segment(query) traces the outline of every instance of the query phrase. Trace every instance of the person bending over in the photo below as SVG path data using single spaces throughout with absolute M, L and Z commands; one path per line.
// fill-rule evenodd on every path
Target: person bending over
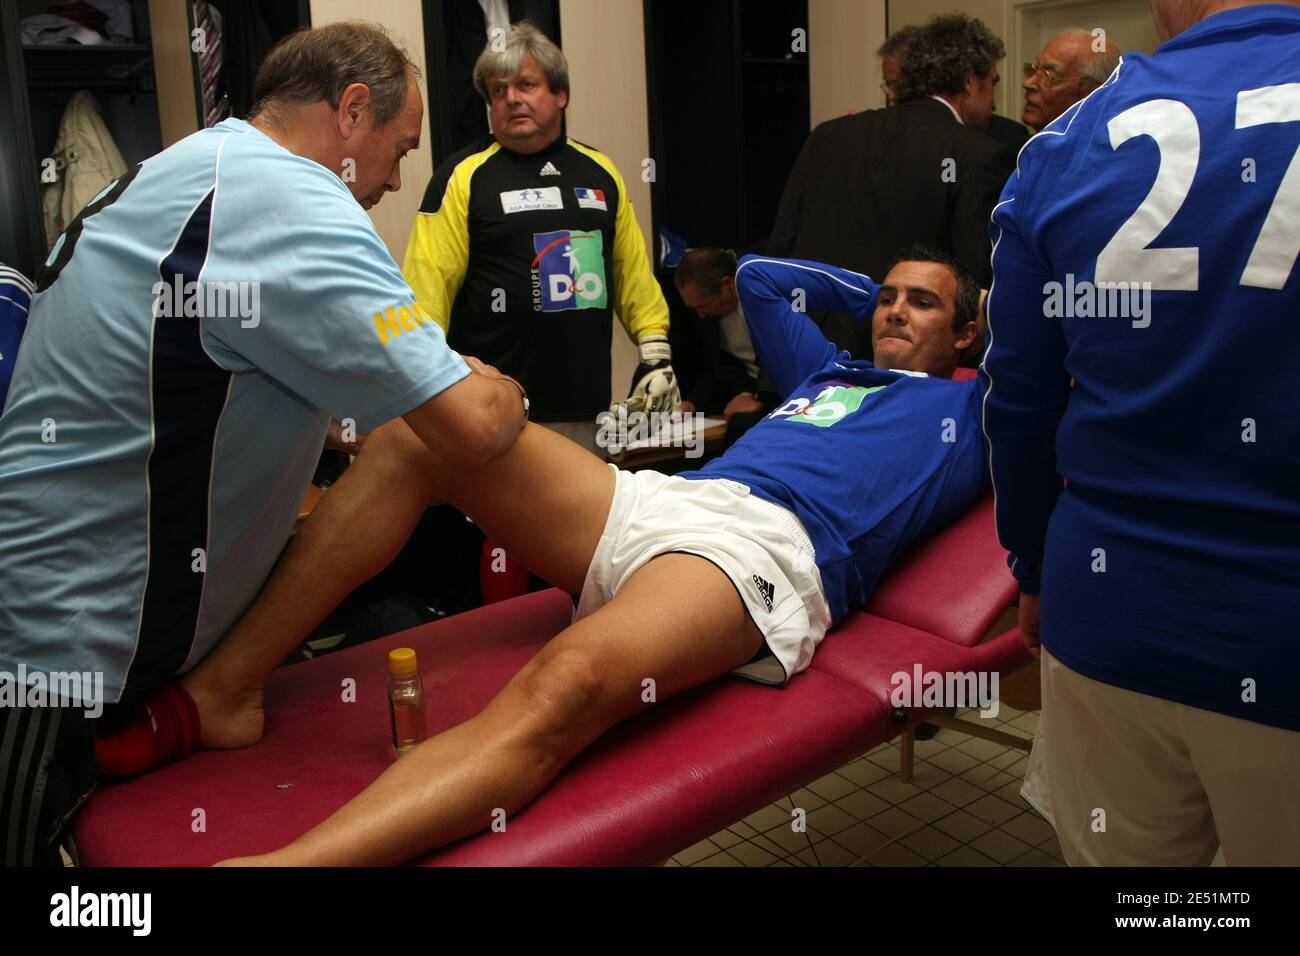
M 0 671 L 29 696 L 81 673 L 94 687 L 31 707 L 0 708 L 0 864 L 62 866 L 58 842 L 103 771 L 200 745 L 221 748 L 228 740 L 202 736 L 197 716 L 221 732 L 214 710 L 239 708 L 223 687 L 188 684 L 188 697 L 161 689 L 191 670 L 242 617 L 266 582 L 290 534 L 331 420 L 351 421 L 362 434 L 400 415 L 429 444 L 471 466 L 505 450 L 524 425 L 528 403 L 520 384 L 461 359 L 422 309 L 365 212 L 401 186 L 401 159 L 418 146 L 424 124 L 419 71 L 382 30 L 366 23 L 340 22 L 291 34 L 270 51 L 258 71 L 251 115 L 198 131 L 128 170 L 85 206 L 56 242 L 40 274 L 0 422 Z M 95 735 L 139 705 L 150 715 L 106 750 Z
M 665 699 L 731 671 L 776 686 L 808 667 L 822 635 L 868 598 L 882 573 L 913 541 L 965 510 L 987 481 L 976 383 L 948 379 L 975 333 L 980 290 L 958 264 L 941 254 L 913 250 L 891 268 L 881 286 L 859 274 L 811 262 L 745 257 L 736 281 L 761 359 L 788 399 L 725 454 L 700 471 L 677 476 L 619 471 L 559 435 L 530 424 L 507 452 L 478 469 L 451 468 L 398 421 L 377 431 L 305 525 L 276 575 L 236 629 L 199 670 L 243 685 L 241 700 L 256 696 L 271 667 L 338 599 L 389 561 L 430 499 L 442 498 L 460 508 L 525 566 L 578 598 L 573 624 L 550 641 L 477 716 L 418 745 L 346 806 L 285 848 L 238 863 L 297 864 L 395 864 L 488 827 L 493 808 L 517 811 L 541 791 L 563 766 L 614 724 L 642 710 L 641 681 L 652 676 Z M 800 309 L 833 308 L 870 320 L 879 367 L 837 353 Z M 252 742 L 261 734 L 262 709 L 249 706 L 235 729 Z

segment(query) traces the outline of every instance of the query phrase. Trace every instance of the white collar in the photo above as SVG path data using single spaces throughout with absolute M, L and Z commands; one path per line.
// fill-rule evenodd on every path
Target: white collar
M 964 125 L 960 115 L 950 102 L 938 95 L 931 94 L 930 98 L 940 102 L 948 108 L 958 123 Z

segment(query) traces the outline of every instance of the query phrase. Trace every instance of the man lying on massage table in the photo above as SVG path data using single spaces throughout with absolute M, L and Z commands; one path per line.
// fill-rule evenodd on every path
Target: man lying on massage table
M 260 685 L 276 662 L 343 596 L 390 561 L 431 499 L 450 500 L 532 572 L 579 597 L 574 623 L 546 645 L 479 715 L 418 745 L 337 813 L 283 849 L 236 863 L 297 864 L 394 864 L 488 827 L 494 808 L 516 811 L 542 790 L 564 765 L 615 723 L 644 711 L 643 679 L 653 678 L 661 700 L 731 671 L 776 685 L 807 667 L 824 632 L 868 597 L 881 573 L 912 541 L 968 508 L 987 480 L 976 383 L 949 381 L 959 358 L 978 333 L 979 289 L 960 266 L 946 256 L 915 249 L 893 266 L 881 286 L 858 274 L 820 264 L 745 257 L 736 281 L 762 362 L 789 399 L 725 454 L 698 472 L 675 477 L 619 471 L 552 431 L 529 425 L 509 451 L 473 472 L 449 468 L 398 420 L 371 434 L 360 456 L 313 513 L 262 594 L 233 632 L 187 680 L 245 684 L 227 712 L 201 718 L 221 721 L 231 746 L 254 742 L 261 735 Z M 802 310 L 832 309 L 871 319 L 876 360 L 894 372 L 838 354 Z

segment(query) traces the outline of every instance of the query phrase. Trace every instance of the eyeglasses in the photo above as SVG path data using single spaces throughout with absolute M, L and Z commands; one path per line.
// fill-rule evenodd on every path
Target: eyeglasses
M 1063 81 L 1076 78 L 1072 75 L 1064 75 L 1057 73 L 1054 69 L 1034 63 L 1026 62 L 1022 66 L 1024 78 L 1027 80 L 1041 73 L 1043 88 L 1050 89 Z

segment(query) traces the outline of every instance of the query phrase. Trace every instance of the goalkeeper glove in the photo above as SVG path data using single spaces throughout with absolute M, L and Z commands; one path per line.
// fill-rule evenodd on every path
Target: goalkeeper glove
M 681 401 L 679 388 L 671 363 L 671 347 L 665 335 L 649 335 L 638 343 L 639 364 L 633 376 L 629 396 L 624 402 L 618 402 L 611 406 L 611 411 L 617 413 L 618 404 L 625 405 L 628 413 L 674 412 L 679 410 Z

